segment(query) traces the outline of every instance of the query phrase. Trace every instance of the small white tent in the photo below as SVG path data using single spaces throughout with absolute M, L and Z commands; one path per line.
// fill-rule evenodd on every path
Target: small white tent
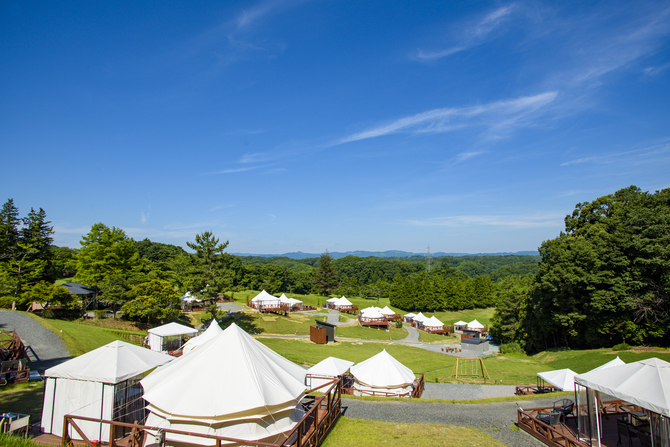
M 187 341 L 184 345 L 182 349 L 183 355 L 188 353 L 212 339 L 223 331 L 216 320 L 212 320 L 208 328 L 201 334 Z
M 142 419 L 144 414 L 141 388 L 138 381 L 147 372 L 174 359 L 169 355 L 153 351 L 121 341 L 115 341 L 46 370 L 45 375 L 44 401 L 41 422 L 43 432 L 63 437 L 63 417 L 69 414 L 131 423 Z M 89 421 L 76 421 L 78 425 L 90 440 L 109 440 L 109 426 Z M 70 428 L 70 438 L 81 439 L 74 429 Z
M 426 327 L 440 329 L 444 328 L 445 325 L 434 316 L 433 316 L 423 322 L 423 325 Z
M 288 298 L 283 292 L 282 294 L 279 298 L 280 302 L 284 304 L 286 304 L 291 308 L 298 307 L 303 304 L 303 302 L 299 300 L 292 298 Z
M 386 318 L 384 316 L 378 308 L 369 308 L 364 310 L 361 314 L 361 319 L 365 321 L 378 320 Z
M 561 391 L 574 391 L 574 378 L 576 373 L 568 368 L 564 369 L 537 373 L 537 376 L 542 379 L 546 382 L 554 386 Z
M 303 415 L 299 402 L 304 395 L 306 370 L 282 357 L 256 340 L 236 325 L 234 323 L 220 334 L 188 355 L 182 356 L 166 366 L 157 370 L 141 381 L 149 415 L 145 425 L 152 427 L 165 428 L 232 438 L 272 443 L 283 439 L 285 434 L 291 430 Z M 167 433 L 166 440 L 177 444 L 215 445 L 215 440 Z M 210 380 L 192 380 L 197 377 L 218 377 L 215 387 Z M 188 392 L 180 392 L 186 383 L 190 384 Z
M 467 322 L 461 320 L 455 323 L 454 324 L 454 330 L 461 330 L 466 327 L 467 327 Z
M 385 316 L 393 316 L 396 314 L 395 311 L 394 311 L 387 306 L 385 306 L 382 310 L 381 308 L 381 313 Z
M 466 328 L 470 330 L 480 330 L 484 328 L 484 326 L 475 319 L 472 322 L 468 323 L 467 324 Z
M 413 322 L 416 322 L 418 326 L 423 325 L 424 321 L 428 319 L 428 318 L 424 316 L 420 311 L 419 314 L 415 315 L 413 318 Z
M 318 363 L 307 370 L 306 385 L 310 390 L 333 380 L 335 378 L 344 374 L 355 363 L 349 361 L 337 358 L 331 356 Z M 318 390 L 320 392 L 325 393 L 327 390 L 327 386 Z
M 416 378 L 413 372 L 394 358 L 384 350 L 382 352 L 356 365 L 351 367 L 350 371 L 354 378 L 354 394 L 359 396 L 366 395 L 376 395 L 407 396 L 411 395 L 413 384 Z
M 347 298 L 343 296 L 333 304 L 337 307 L 348 307 L 352 306 L 352 304 Z
M 190 337 L 194 337 L 198 335 L 198 330 L 173 322 L 154 328 L 148 330 L 148 343 L 152 351 L 167 352 L 173 351 L 178 349 L 183 345 L 186 338 Z

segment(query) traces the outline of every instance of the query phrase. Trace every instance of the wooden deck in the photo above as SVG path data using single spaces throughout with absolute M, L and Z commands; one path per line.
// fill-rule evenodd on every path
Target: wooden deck
M 545 386 L 517 386 L 515 390 L 515 395 L 527 395 L 542 394 L 549 393 L 557 391 L 556 387 L 550 385 Z
M 578 433 L 577 418 L 573 416 L 567 417 L 564 422 L 559 422 L 555 425 L 550 425 L 549 416 L 553 407 L 518 409 L 518 427 L 550 447 L 590 447 L 590 443 L 579 439 Z M 604 402 L 606 413 L 601 417 L 602 425 L 601 447 L 617 447 L 619 438 L 617 424 L 617 419 L 626 415 L 631 411 L 639 411 L 638 406 L 627 406 L 621 401 Z M 621 445 L 629 445 L 629 440 L 622 437 Z M 639 445 L 639 440 L 634 438 L 633 445 Z M 575 413 L 579 411 L 575 407 Z
M 389 321 L 385 318 L 371 319 L 373 318 L 362 318 L 359 314 L 358 319 L 359 325 L 365 327 L 382 328 L 387 329 L 389 325 Z

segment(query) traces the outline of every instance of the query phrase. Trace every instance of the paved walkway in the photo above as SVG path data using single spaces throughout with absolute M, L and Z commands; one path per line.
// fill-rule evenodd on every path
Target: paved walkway
M 27 356 L 31 364 L 31 369 L 36 370 L 43 375 L 44 371 L 49 368 L 57 365 L 69 359 L 70 356 L 63 342 L 58 335 L 47 329 L 34 319 L 27 315 L 21 312 L 0 311 L 0 328 L 7 330 L 15 330 L 26 346 Z

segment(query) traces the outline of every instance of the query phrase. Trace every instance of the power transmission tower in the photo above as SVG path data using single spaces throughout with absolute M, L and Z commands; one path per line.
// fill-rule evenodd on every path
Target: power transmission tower
M 427 272 L 430 273 L 431 269 L 431 261 L 432 259 L 430 250 L 430 246 L 428 246 L 427 249 Z

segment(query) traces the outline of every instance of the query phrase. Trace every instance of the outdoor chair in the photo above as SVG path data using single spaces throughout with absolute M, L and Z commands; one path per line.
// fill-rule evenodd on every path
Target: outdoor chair
M 632 438 L 638 437 L 638 434 L 630 429 L 630 425 L 625 421 L 621 419 L 617 419 L 618 441 L 617 446 L 621 445 L 622 441 L 621 439 L 622 435 L 628 438 L 629 443 L 629 447 L 632 446 Z
M 561 414 L 563 420 L 565 423 L 567 415 L 573 415 L 574 409 L 574 402 L 569 399 L 560 399 L 562 400 L 555 401 L 553 405 L 553 412 L 557 412 Z
M 539 416 L 539 420 L 553 427 L 557 425 L 560 425 L 560 421 L 563 414 L 557 411 L 553 411 L 549 414 L 543 414 Z M 562 424 L 561 426 L 561 432 L 563 429 Z

